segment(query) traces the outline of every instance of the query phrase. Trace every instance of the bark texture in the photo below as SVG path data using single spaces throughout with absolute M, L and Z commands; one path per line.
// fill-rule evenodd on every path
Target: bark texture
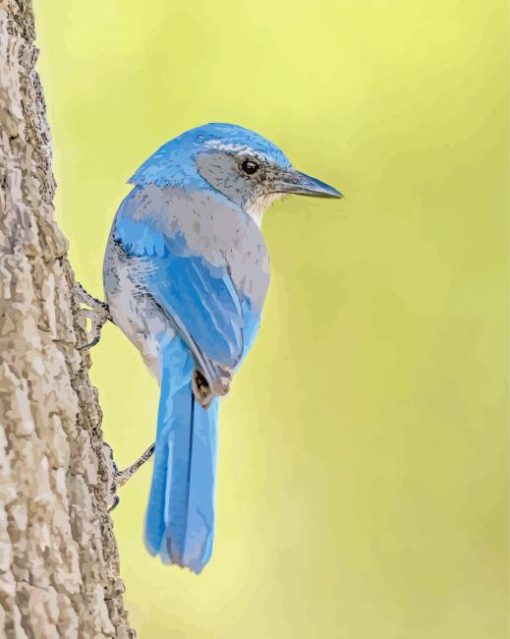
M 85 340 L 84 323 L 74 292 L 74 277 L 66 256 L 67 242 L 56 225 L 52 201 L 55 187 L 51 166 L 50 138 L 42 92 L 35 68 L 36 56 L 32 3 L 28 0 L 0 0 L 0 637 L 21 639 L 132 637 L 122 599 L 123 585 L 118 576 L 118 553 L 106 507 L 108 468 L 102 454 L 101 414 L 95 391 L 88 378 L 89 357 L 75 348 Z

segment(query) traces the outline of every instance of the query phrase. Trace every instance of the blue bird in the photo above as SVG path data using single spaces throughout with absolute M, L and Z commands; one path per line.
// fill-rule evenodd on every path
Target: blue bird
M 190 130 L 163 145 L 139 167 L 129 181 L 134 186 L 117 211 L 107 245 L 103 273 L 106 297 L 113 322 L 130 338 L 161 385 L 153 474 L 145 525 L 145 542 L 151 554 L 160 556 L 164 562 L 177 564 L 199 574 L 211 556 L 214 526 L 214 496 L 219 398 L 229 393 L 231 379 L 255 340 L 269 281 L 269 259 L 260 228 L 264 211 L 276 199 L 288 193 L 333 198 L 342 197 L 335 188 L 295 170 L 283 152 L 271 142 L 250 130 L 229 124 L 210 124 Z

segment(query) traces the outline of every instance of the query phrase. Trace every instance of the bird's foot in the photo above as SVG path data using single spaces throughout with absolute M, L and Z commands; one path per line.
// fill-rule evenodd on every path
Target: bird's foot
M 143 465 L 152 457 L 155 447 L 154 443 L 132 464 L 124 470 L 119 471 L 114 459 L 111 446 L 103 441 L 103 454 L 107 468 L 108 475 L 107 482 L 107 509 L 109 513 L 119 504 L 120 498 L 117 494 L 117 489 L 124 485 L 135 473 Z
M 193 393 L 196 399 L 203 408 L 208 408 L 214 396 L 209 384 L 207 380 L 203 374 L 197 369 L 195 369 L 193 374 L 192 383 L 192 387 Z
M 217 395 L 223 396 L 229 393 L 232 376 L 231 371 L 224 367 L 218 367 L 219 375 L 212 386 L 209 383 L 201 371 L 195 369 L 192 380 L 192 387 L 194 395 L 197 400 L 203 408 L 208 408 L 214 396 Z
M 222 395 L 226 395 L 230 390 L 230 386 L 232 379 L 232 372 L 227 368 L 222 366 L 218 367 L 219 375 L 218 379 L 216 380 L 215 387 L 217 394 Z
M 82 312 L 87 318 L 91 320 L 92 325 L 92 329 L 87 332 L 87 342 L 77 348 L 80 350 L 86 350 L 91 348 L 99 342 L 102 328 L 107 321 L 113 321 L 109 311 L 108 305 L 89 294 L 80 283 L 76 283 L 75 288 L 75 293 L 80 303 L 89 308 L 82 308 Z

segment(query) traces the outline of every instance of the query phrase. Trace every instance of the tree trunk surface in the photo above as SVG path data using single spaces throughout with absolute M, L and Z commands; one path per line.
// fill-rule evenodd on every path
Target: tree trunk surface
M 55 184 L 51 166 L 51 146 L 43 96 L 35 65 L 38 52 L 34 45 L 34 19 L 30 0 L 0 0 L 0 637 L 23 639 L 134 637 L 123 602 L 117 548 L 105 502 L 109 469 L 102 453 L 101 412 L 88 373 L 90 358 L 76 349 L 85 340 L 84 319 L 74 295 L 74 276 L 66 257 L 67 243 L 55 222 L 53 204 Z

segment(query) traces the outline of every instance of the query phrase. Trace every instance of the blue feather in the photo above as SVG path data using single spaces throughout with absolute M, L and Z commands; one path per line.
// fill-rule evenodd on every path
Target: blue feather
M 212 549 L 214 524 L 214 493 L 217 441 L 216 433 L 218 406 L 216 398 L 208 409 L 204 409 L 196 402 L 191 389 L 191 377 L 193 366 L 190 350 L 178 336 L 167 346 L 162 349 L 163 369 L 153 476 L 146 521 L 145 537 L 148 550 L 154 555 L 160 555 L 163 561 L 188 567 L 195 573 L 200 573 L 210 557 Z

